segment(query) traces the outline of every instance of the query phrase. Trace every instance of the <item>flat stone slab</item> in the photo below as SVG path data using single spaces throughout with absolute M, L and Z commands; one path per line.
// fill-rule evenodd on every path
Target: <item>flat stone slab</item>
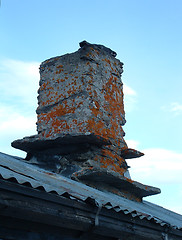
M 109 145 L 112 143 L 111 142 L 97 135 L 88 133 L 89 134 L 79 134 L 75 133 L 76 134 L 69 134 L 63 135 L 65 134 L 58 134 L 60 135 L 50 139 L 41 139 L 38 135 L 34 135 L 29 137 L 25 137 L 21 139 L 16 140 L 11 143 L 12 147 L 19 149 L 24 151 L 33 153 L 34 152 L 48 150 L 52 149 L 52 151 L 55 151 L 55 154 L 64 154 L 72 152 L 74 147 L 78 147 L 78 145 L 80 145 L 84 148 L 86 144 L 97 145 L 95 146 Z
M 121 157 L 123 157 L 125 159 L 129 159 L 136 158 L 140 157 L 144 155 L 145 154 L 137 150 L 129 148 L 125 149 L 122 149 L 121 152 Z
M 161 190 L 158 188 L 142 184 L 120 175 L 115 172 L 111 173 L 111 172 L 95 169 L 86 169 L 85 171 L 83 170 L 74 174 L 73 179 L 84 182 L 89 185 L 103 191 L 109 191 L 114 193 L 118 195 L 121 195 L 132 200 L 142 201 L 143 196 L 144 197 L 149 196 L 161 193 Z M 94 180 L 94 185 L 93 182 L 93 178 Z

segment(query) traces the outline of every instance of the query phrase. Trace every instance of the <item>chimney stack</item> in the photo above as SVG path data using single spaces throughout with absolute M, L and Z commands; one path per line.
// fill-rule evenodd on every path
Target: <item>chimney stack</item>
M 159 189 L 141 184 L 130 179 L 127 163 L 125 159 L 139 157 L 144 154 L 134 149 L 129 149 L 124 139 L 125 134 L 122 127 L 126 123 L 123 100 L 123 84 L 121 79 L 121 75 L 123 71 L 123 64 L 116 58 L 116 53 L 110 49 L 104 46 L 90 43 L 84 41 L 80 43 L 80 49 L 73 53 L 49 59 L 43 62 L 40 66 L 40 86 L 38 92 L 37 125 L 38 135 L 28 137 L 12 142 L 12 146 L 27 152 L 27 159 L 32 164 L 36 164 L 43 168 L 47 169 L 104 191 L 108 191 L 137 201 L 141 201 L 142 197 L 159 193 Z

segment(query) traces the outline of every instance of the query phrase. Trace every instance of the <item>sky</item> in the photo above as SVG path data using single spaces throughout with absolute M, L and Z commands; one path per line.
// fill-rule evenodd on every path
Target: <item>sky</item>
M 146 154 L 142 158 L 128 160 L 132 179 L 161 189 L 161 194 L 145 198 L 145 200 L 149 201 L 182 214 L 181 200 L 182 196 L 182 125 L 182 44 L 182 0 L 94 0 L 90 1 L 80 0 L 51 0 L 31 0 L 27 1 L 17 0 L 1 0 L 0 13 L 0 145 L 0 151 L 9 154 L 24 157 L 26 153 L 12 148 L 10 144 L 13 140 L 36 134 L 36 125 L 37 91 L 39 84 L 39 66 L 41 62 L 49 58 L 77 51 L 79 47 L 79 42 L 86 40 L 90 42 L 104 45 L 117 52 L 117 58 L 124 63 L 124 71 L 122 78 L 124 85 L 124 95 L 126 119 L 127 121 L 124 129 L 128 146 Z

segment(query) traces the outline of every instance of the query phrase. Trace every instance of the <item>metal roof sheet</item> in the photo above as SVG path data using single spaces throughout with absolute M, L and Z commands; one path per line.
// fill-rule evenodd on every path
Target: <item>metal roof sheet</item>
M 46 192 L 51 192 L 55 191 L 57 194 L 62 195 L 66 193 L 70 198 L 74 198 L 80 200 L 85 201 L 89 198 L 94 199 L 96 206 L 101 206 L 108 209 L 112 209 L 119 213 L 121 211 L 125 214 L 131 214 L 132 217 L 138 217 L 141 219 L 146 219 L 150 221 L 154 221 L 162 226 L 168 225 L 176 229 L 182 229 L 182 216 L 176 213 L 146 201 L 144 201 L 141 203 L 132 201 L 109 192 L 103 192 L 96 189 L 54 173 L 47 171 L 29 163 L 20 158 L 11 156 L 6 154 L 0 153 L 0 174 L 3 179 L 9 179 L 14 178 L 19 184 L 23 184 L 28 183 L 34 188 L 43 187 Z

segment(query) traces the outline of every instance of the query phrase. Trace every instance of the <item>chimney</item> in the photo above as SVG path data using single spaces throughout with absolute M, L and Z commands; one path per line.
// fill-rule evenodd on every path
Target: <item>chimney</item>
M 110 49 L 104 46 L 90 43 L 84 41 L 80 43 L 80 49 L 73 53 L 49 59 L 43 62 L 40 66 L 40 86 L 38 91 L 37 128 L 38 134 L 12 142 L 12 146 L 27 152 L 26 159 L 32 164 L 36 164 L 45 169 L 52 171 L 94 187 L 103 191 L 108 191 L 136 201 L 141 201 L 142 197 L 160 193 L 159 189 L 136 182 L 131 180 L 126 159 L 140 157 L 144 154 L 128 147 L 124 139 L 125 134 L 122 127 L 126 123 L 123 100 L 123 84 L 121 79 L 121 75 L 123 71 L 123 64 L 116 58 L 116 53 Z

